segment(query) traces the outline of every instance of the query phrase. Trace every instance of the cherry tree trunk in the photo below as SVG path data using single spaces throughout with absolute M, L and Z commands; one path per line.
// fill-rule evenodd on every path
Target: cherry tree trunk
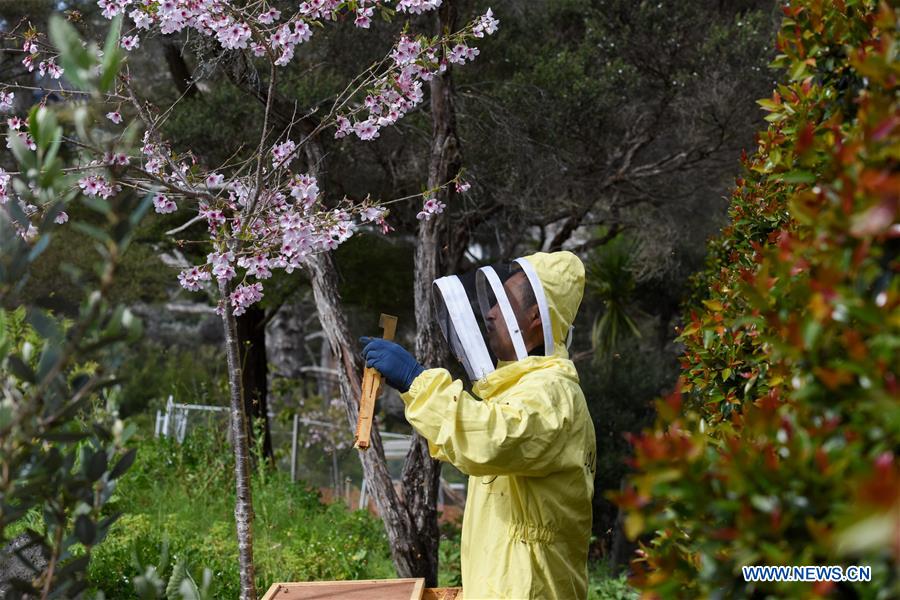
M 406 503 L 396 492 L 387 469 L 382 442 L 377 427 L 372 427 L 369 450 L 359 452 L 367 484 L 383 522 L 390 542 L 393 563 L 400 577 L 424 577 L 424 566 L 428 564 L 427 550 L 420 540 L 414 525 L 414 519 Z M 321 323 L 338 363 L 339 383 L 350 427 L 348 435 L 355 430 L 358 413 L 358 403 L 360 395 L 360 374 L 364 364 L 359 357 L 358 342 L 350 333 L 345 316 L 341 310 L 341 301 L 337 286 L 337 273 L 332 253 L 323 253 L 311 257 L 307 262 L 307 269 L 311 277 L 317 310 Z
M 240 600 L 256 600 L 255 571 L 253 560 L 253 521 L 254 515 L 252 503 L 247 417 L 244 404 L 240 357 L 236 323 L 232 308 L 228 300 L 230 291 L 228 282 L 220 281 L 219 288 L 223 306 L 222 315 L 225 337 L 225 344 L 230 394 L 230 422 L 235 463 L 235 476 L 236 488 L 235 515 L 237 534 L 241 593 Z
M 393 561 L 399 577 L 424 577 L 428 586 L 437 586 L 439 536 L 437 504 L 441 464 L 431 458 L 426 440 L 416 433 L 402 473 L 402 496 L 398 495 L 388 472 L 378 428 L 373 426 L 370 450 L 360 453 L 367 484 L 384 523 L 390 543 Z M 355 429 L 360 395 L 359 375 L 363 366 L 356 339 L 349 332 L 337 286 L 338 276 L 333 256 L 329 253 L 312 256 L 306 264 L 312 282 L 316 306 L 323 330 L 336 357 L 341 391 L 351 428 Z M 441 274 L 440 250 L 445 233 L 445 218 L 440 215 L 422 223 L 418 233 L 415 260 L 415 307 L 417 320 L 416 355 L 425 367 L 446 364 L 447 357 L 431 298 L 431 282 Z M 452 81 L 449 69 L 431 82 L 431 106 L 433 129 L 429 163 L 428 186 L 434 188 L 445 184 L 456 175 L 460 165 L 459 146 L 452 100 Z M 319 175 L 325 161 L 325 153 L 319 140 L 306 139 L 306 161 L 311 174 Z M 455 25 L 455 4 L 449 0 L 437 11 L 436 26 L 438 36 Z M 452 201 L 453 189 L 441 189 L 436 199 L 448 203 Z
M 417 323 L 416 354 L 419 361 L 428 368 L 446 365 L 448 359 L 432 300 L 432 282 L 443 274 L 441 253 L 446 235 L 446 212 L 421 223 L 418 231 L 414 269 L 415 314 Z M 420 541 L 425 546 L 426 568 L 420 575 L 425 577 L 427 586 L 437 586 L 439 535 L 437 505 L 442 465 L 430 456 L 427 440 L 416 433 L 405 463 L 402 476 L 402 488 Z M 456 130 L 451 72 L 449 67 L 443 74 L 432 79 L 430 86 L 430 102 L 433 127 L 429 163 L 428 188 L 432 189 L 444 184 L 456 175 L 460 166 L 459 142 Z M 436 13 L 436 35 L 454 29 L 456 18 L 454 2 L 446 1 Z M 436 195 L 436 199 L 452 207 L 453 186 L 442 188 Z
M 315 304 L 319 319 L 335 358 L 339 379 L 339 385 L 349 424 L 348 437 L 356 428 L 361 387 L 360 375 L 363 368 L 358 341 L 349 330 L 338 288 L 338 274 L 332 253 L 321 253 L 308 258 L 305 265 L 312 284 Z M 399 577 L 424 577 L 432 560 L 436 563 L 436 551 L 433 559 L 428 556 L 428 548 L 422 544 L 414 525 L 416 519 L 395 489 L 387 468 L 382 442 L 377 426 L 372 426 L 369 450 L 359 452 L 367 488 L 383 521 L 390 543 L 392 560 Z M 319 139 L 306 139 L 305 151 L 308 171 L 322 182 L 325 159 L 324 150 Z

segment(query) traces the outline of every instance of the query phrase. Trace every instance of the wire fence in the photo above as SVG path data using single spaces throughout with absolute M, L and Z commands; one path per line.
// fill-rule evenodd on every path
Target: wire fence
M 289 472 L 292 480 L 319 489 L 326 501 L 342 501 L 352 508 L 365 509 L 377 512 L 371 499 L 357 451 L 351 447 L 338 447 L 311 441 L 323 437 L 310 435 L 311 430 L 344 430 L 349 434 L 349 428 L 295 414 L 286 421 L 269 413 L 269 427 L 277 468 Z M 221 406 L 176 403 L 170 394 L 164 409 L 156 411 L 154 436 L 159 437 L 171 437 L 180 443 L 198 430 L 224 428 L 228 431 L 229 407 Z M 442 478 L 439 490 L 438 508 L 443 514 L 443 519 L 454 520 L 460 516 L 465 503 L 467 477 L 451 466 L 444 464 L 442 471 Z M 412 441 L 411 435 L 380 431 L 388 470 L 398 489 L 404 461 Z

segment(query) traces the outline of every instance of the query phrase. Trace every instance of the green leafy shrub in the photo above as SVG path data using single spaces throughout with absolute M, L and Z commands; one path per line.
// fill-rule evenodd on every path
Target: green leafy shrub
M 112 501 L 117 509 L 126 513 L 92 557 L 89 575 L 92 585 L 105 591 L 110 598 L 134 598 L 134 578 L 144 571 L 134 567 L 133 555 L 141 565 L 155 564 L 165 543 L 170 558 L 158 571 L 158 576 L 165 582 L 181 559 L 192 574 L 209 567 L 213 576 L 212 590 L 216 598 L 233 598 L 239 595 L 237 544 L 234 532 L 233 459 L 223 435 L 211 430 L 197 429 L 180 445 L 166 438 L 141 440 L 136 461 L 127 477 L 123 478 Z M 265 472 L 254 475 L 254 505 L 256 513 L 254 551 L 259 589 L 264 590 L 275 581 L 296 581 L 358 579 L 394 576 L 382 524 L 363 511 L 350 511 L 341 504 L 324 505 L 316 492 L 292 482 L 285 473 Z
M 897 12 L 889 3 L 870 0 L 805 0 L 786 4 L 775 66 L 785 71 L 785 81 L 769 99 L 760 101 L 770 126 L 758 136 L 758 152 L 744 159 L 746 173 L 733 192 L 729 225 L 711 247 L 708 265 L 696 282 L 698 302 L 692 307 L 681 337 L 685 345 L 679 391 L 658 404 L 657 426 L 634 439 L 636 472 L 618 502 L 627 509 L 626 528 L 631 536 L 652 535 L 635 564 L 638 585 L 663 597 L 796 597 L 801 596 L 896 597 L 900 591 L 895 569 L 900 553 L 900 471 L 895 456 L 900 438 L 900 392 L 897 355 L 900 348 L 900 269 L 897 214 L 900 203 L 900 107 L 898 103 Z M 746 583 L 742 576 L 742 565 L 871 565 L 873 582 Z
M 611 573 L 604 563 L 597 563 L 590 568 L 589 577 L 589 581 L 588 600 L 637 600 L 639 596 L 638 592 L 628 584 L 627 577 L 625 574 L 615 575 Z
M 440 523 L 441 537 L 439 547 L 439 586 L 444 587 L 457 587 L 462 586 L 461 565 L 461 528 L 459 524 L 450 522 Z
M 64 172 L 60 153 L 64 130 L 53 107 L 33 106 L 28 115 L 28 130 L 35 143 L 33 151 L 17 136 L 10 136 L 10 147 L 20 169 L 3 184 L 15 192 L 0 208 L 0 545 L 5 546 L 13 534 L 19 549 L 29 555 L 21 572 L 2 572 L 4 597 L 82 598 L 91 550 L 104 539 L 117 516 L 106 506 L 120 477 L 129 469 L 135 454 L 124 447 L 133 431 L 116 417 L 118 393 L 111 379 L 124 343 L 133 343 L 140 333 L 140 323 L 124 306 L 112 306 L 109 295 L 121 259 L 150 203 L 130 194 L 113 204 L 82 198 L 99 224 L 74 219 L 70 226 L 90 233 L 96 253 L 81 248 L 69 249 L 91 257 L 91 274 L 68 269 L 82 303 L 69 320 L 22 296 L 37 258 L 48 248 L 57 219 L 77 195 L 76 175 Z M 112 33 L 101 65 L 96 58 L 96 47 L 84 45 L 75 30 L 61 19 L 52 20 L 50 35 L 68 72 L 72 62 L 96 75 L 99 82 L 117 77 L 120 56 Z M 59 110 L 62 119 L 75 118 L 77 130 L 90 125 L 87 110 Z M 97 92 L 93 74 L 89 90 Z

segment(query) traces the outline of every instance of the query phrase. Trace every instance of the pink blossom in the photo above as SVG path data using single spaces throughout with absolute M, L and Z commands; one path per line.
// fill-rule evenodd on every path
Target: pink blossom
M 248 47 L 248 42 L 252 33 L 250 29 L 245 23 L 236 22 L 218 30 L 216 37 L 224 48 L 229 49 L 242 49 Z
M 382 219 L 385 209 L 375 206 L 370 206 L 365 208 L 360 212 L 360 216 L 363 222 L 378 221 Z
M 309 0 L 309 1 L 301 3 L 299 9 L 301 13 L 310 18 L 321 18 L 330 19 L 333 12 L 337 10 L 340 4 L 341 0 Z
M 312 35 L 312 31 L 308 23 L 301 21 L 294 22 L 293 42 L 297 44 L 308 41 Z
M 127 51 L 130 51 L 139 47 L 140 43 L 140 39 L 136 34 L 131 36 L 123 36 L 120 42 L 120 46 Z
M 206 178 L 206 185 L 210 188 L 214 188 L 220 186 L 224 181 L 224 176 L 215 172 L 211 172 Z
M 220 281 L 225 281 L 229 280 L 235 276 L 236 272 L 233 265 L 234 261 L 234 254 L 231 252 L 220 253 L 210 253 L 207 257 L 208 262 L 212 267 L 212 274 Z
M 48 60 L 40 62 L 38 67 L 40 76 L 47 74 L 53 79 L 59 79 L 62 75 L 64 70 L 58 66 L 52 58 Z
M 17 131 L 21 129 L 25 124 L 25 120 L 19 117 L 15 116 L 7 119 L 7 124 L 9 128 Z
M 133 0 L 98 0 L 98 6 L 103 10 L 103 14 L 107 19 L 111 19 L 124 11 L 126 6 L 131 4 Z
M 383 127 L 394 124 L 400 119 L 401 115 L 399 111 L 395 109 L 389 111 L 386 115 L 378 118 L 377 123 L 379 127 Z
M 117 109 L 116 111 L 108 112 L 106 115 L 107 118 L 115 124 L 120 124 L 123 120 L 120 113 Z
M 212 280 L 209 271 L 196 266 L 194 266 L 179 273 L 178 278 L 179 282 L 186 290 L 196 292 L 202 289 L 202 282 Z
M 13 109 L 14 101 L 14 93 L 10 92 L 0 91 L 0 112 L 8 112 Z
M 280 66 L 284 66 L 288 64 L 293 58 L 294 54 L 293 47 L 285 47 L 278 59 L 274 61 L 275 65 Z
M 417 215 L 417 220 L 429 220 L 433 215 L 442 213 L 447 204 L 439 201 L 432 197 L 426 197 L 422 210 Z
M 34 61 L 33 56 L 30 55 L 25 57 L 22 61 L 22 63 L 26 68 L 29 72 L 33 72 L 34 68 L 34 64 L 33 63 Z
M 156 193 L 153 197 L 153 203 L 155 212 L 162 214 L 166 214 L 174 212 L 177 210 L 177 204 L 162 193 Z
M 298 175 L 293 178 L 289 184 L 291 190 L 290 192 L 291 196 L 302 202 L 307 208 L 318 198 L 319 190 L 316 178 L 309 175 Z
M 103 162 L 109 165 L 126 166 L 130 164 L 130 159 L 125 153 L 121 153 L 105 152 Z
M 247 271 L 247 275 L 256 277 L 258 279 L 268 279 L 272 274 L 269 268 L 270 264 L 266 256 L 262 255 L 257 255 L 250 257 L 241 257 L 238 261 L 238 265 L 246 269 Z
M 471 187 L 470 183 L 466 181 L 457 181 L 455 185 L 455 191 L 458 193 L 464 193 L 468 191 Z
M 390 55 L 397 65 L 405 65 L 415 60 L 421 51 L 421 44 L 416 40 L 411 39 L 406 36 L 402 36 Z
M 268 25 L 273 23 L 279 19 L 281 15 L 280 11 L 274 8 L 270 8 L 267 12 L 261 14 L 256 18 L 260 23 Z
M 7 136 L 7 148 L 12 149 L 12 136 L 15 135 L 24 143 L 29 150 L 34 151 L 37 149 L 36 144 L 34 140 L 31 136 L 24 132 L 20 132 L 10 131 Z
M 152 22 L 152 18 L 149 14 L 142 11 L 142 10 L 137 9 L 130 12 L 129 16 L 134 22 L 136 28 L 141 29 L 149 29 Z
M 246 312 L 246 308 L 262 299 L 263 285 L 258 282 L 253 284 L 238 285 L 229 297 L 234 311 L 234 315 L 238 316 Z
M 354 22 L 355 26 L 361 28 L 368 29 L 371 23 L 371 19 L 374 13 L 374 9 L 371 7 L 362 8 L 362 7 L 358 9 L 356 18 Z
M 212 234 L 217 228 L 225 223 L 226 219 L 224 214 L 221 210 L 211 209 L 206 204 L 201 204 L 199 212 L 200 216 L 206 218 L 208 225 L 208 229 Z
M 476 56 L 480 53 L 478 49 L 473 47 L 469 47 L 464 44 L 457 44 L 453 49 L 448 57 L 448 61 L 451 63 L 460 64 L 464 64 L 467 60 L 470 61 L 474 60 Z
M 294 153 L 296 146 L 294 142 L 290 140 L 288 140 L 272 148 L 273 163 L 273 167 L 278 168 L 278 167 L 287 166 L 295 157 Z
M 289 26 L 286 24 L 278 28 L 270 37 L 269 41 L 273 48 L 283 47 L 289 43 L 290 35 L 290 31 Z
M 8 189 L 8 185 L 11 178 L 4 169 L 0 168 L 0 205 L 4 205 L 8 202 L 9 198 Z
M 55 217 L 54 222 L 57 224 L 62 224 L 66 223 L 69 219 L 69 217 L 65 211 L 62 211 Z
M 118 186 L 114 187 L 109 184 L 103 176 L 95 175 L 89 175 L 79 179 L 79 186 L 85 195 L 91 197 L 99 196 L 103 198 L 108 198 L 119 191 Z
M 335 139 L 343 138 L 354 130 L 353 129 L 350 120 L 343 116 L 337 118 L 338 128 L 335 133 Z
M 478 38 L 482 38 L 486 34 L 491 35 L 497 31 L 499 25 L 499 21 L 493 17 L 492 9 L 488 8 L 485 14 L 479 18 L 479 20 L 473 28 L 473 35 Z
M 408 12 L 412 14 L 419 14 L 438 8 L 442 4 L 442 0 L 399 0 L 397 4 L 397 10 L 403 12 Z
M 354 131 L 359 138 L 361 140 L 365 141 L 374 139 L 380 136 L 376 123 L 373 119 L 369 119 L 357 123 L 354 127 Z

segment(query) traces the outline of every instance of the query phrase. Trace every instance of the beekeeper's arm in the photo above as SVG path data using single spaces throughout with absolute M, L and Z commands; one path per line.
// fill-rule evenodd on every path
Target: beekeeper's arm
M 562 385 L 538 385 L 522 380 L 500 400 L 480 401 L 464 390 L 461 380 L 453 380 L 448 371 L 441 369 L 430 369 L 417 376 L 408 391 L 402 395 L 407 419 L 420 434 L 428 440 L 430 453 L 435 458 L 449 462 L 467 474 L 477 476 L 508 475 L 543 476 L 560 467 L 558 461 L 566 443 L 565 432 L 570 422 L 570 403 Z
M 445 369 L 425 370 L 402 346 L 380 339 L 362 338 L 366 345 L 363 351 L 367 364 L 381 372 L 389 384 L 402 393 L 407 420 L 428 441 L 431 457 L 451 463 L 465 473 L 476 476 L 513 475 L 543 476 L 558 467 L 557 461 L 565 445 L 565 429 L 571 421 L 572 400 L 561 385 L 536 384 L 523 380 L 500 401 L 480 401 L 465 391 L 461 380 L 454 380 Z

